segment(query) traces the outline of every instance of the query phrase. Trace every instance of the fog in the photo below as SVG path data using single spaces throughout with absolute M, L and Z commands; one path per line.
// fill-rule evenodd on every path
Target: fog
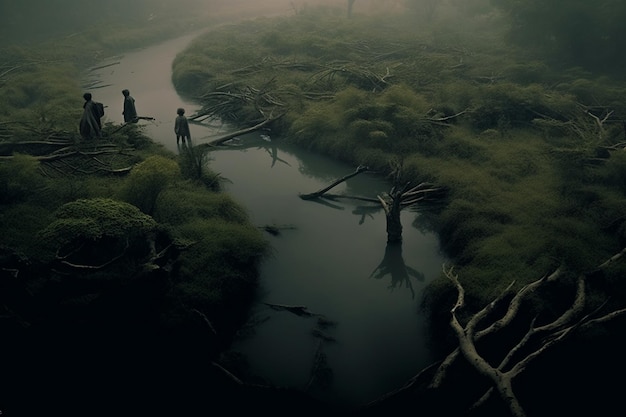
M 346 77 L 346 83 L 324 86 L 344 98 L 305 108 L 291 107 L 292 126 L 298 123 L 295 146 L 327 152 L 367 149 L 374 156 L 395 152 L 414 164 L 410 168 L 452 188 L 453 202 L 443 207 L 436 235 L 448 256 L 459 262 L 461 280 L 476 311 L 511 277 L 520 283 L 548 274 L 556 260 L 568 266 L 568 274 L 584 277 L 626 243 L 624 164 L 626 107 L 623 103 L 623 68 L 626 61 L 626 2 L 563 0 L 287 0 L 0 0 L 0 120 L 0 138 L 7 148 L 45 130 L 12 129 L 14 119 L 34 126 L 53 121 L 60 135 L 77 128 L 82 88 L 94 88 L 98 99 L 107 104 L 107 123 L 122 122 L 121 88 L 130 88 L 143 115 L 153 117 L 146 129 L 150 138 L 176 152 L 172 126 L 176 107 L 184 105 L 190 115 L 200 104 L 180 100 L 210 85 L 229 88 L 237 82 L 266 86 L 239 70 L 275 54 L 289 65 L 294 55 L 308 63 L 325 65 L 306 79 L 320 79 L 323 74 L 344 74 L 353 54 L 379 64 L 375 87 L 367 77 Z M 373 302 L 388 295 L 380 282 L 362 280 L 394 254 L 384 249 L 383 227 L 366 230 L 376 236 L 358 239 L 354 213 L 366 216 L 352 206 L 332 230 L 348 240 L 336 251 L 327 244 L 329 219 L 313 223 L 314 238 L 283 248 L 295 252 L 266 265 L 264 280 L 275 279 L 284 296 L 269 300 L 277 306 L 302 304 L 337 319 L 337 304 L 354 312 L 335 332 L 360 330 L 353 339 L 363 339 L 340 365 L 368 372 L 378 366 L 381 375 L 392 367 L 375 357 L 364 367 L 355 359 L 373 349 L 404 371 L 406 362 L 392 347 L 415 359 L 415 346 L 388 332 L 409 326 L 404 335 L 431 343 L 415 331 L 423 322 L 409 322 L 405 316 L 417 319 L 414 300 L 408 300 L 398 317 L 377 315 L 365 319 L 364 312 L 384 304 Z M 541 416 L 578 409 L 573 399 L 586 399 L 586 414 L 600 403 L 619 404 L 619 385 L 603 384 L 602 369 L 624 370 L 622 333 L 609 327 L 604 336 L 592 335 L 581 343 L 541 362 L 523 384 L 523 403 L 546 410 Z M 321 208 L 297 199 L 298 191 L 313 191 L 351 170 L 330 160 L 321 164 L 311 151 L 312 166 L 324 165 L 318 182 L 307 182 L 289 190 L 267 174 L 254 174 L 243 169 L 267 163 L 265 133 L 248 147 L 263 151 L 258 160 L 247 160 L 253 152 L 233 152 L 229 159 L 211 161 L 234 183 L 226 189 L 239 199 L 251 198 L 270 214 L 258 224 L 268 224 L 301 211 L 310 220 Z M 442 279 L 439 259 L 410 240 L 419 227 L 412 223 L 404 240 L 404 257 L 394 257 L 428 277 Z M 589 304 L 611 298 L 611 309 L 626 306 L 622 269 L 599 274 Z M 556 316 L 569 305 L 563 294 L 574 292 L 565 279 L 558 288 L 531 300 L 538 317 Z M 9 238 L 30 227 L 28 223 L 39 211 L 10 211 L 12 201 L 0 218 Z M 432 322 L 434 338 L 447 338 L 450 288 L 441 287 L 428 308 L 444 310 L 446 319 Z M 301 69 L 282 79 L 274 68 L 265 67 L 264 79 L 277 79 L 276 97 L 288 86 L 298 85 L 297 93 L 306 98 L 310 85 L 300 81 Z M 6 169 L 4 183 L 18 195 L 41 197 L 27 175 Z M 82 71 L 105 58 L 96 84 L 79 84 L 64 64 L 72 61 Z M 303 158 L 280 148 L 284 164 L 273 170 L 302 167 L 303 181 L 313 180 Z M 290 198 L 303 206 L 286 214 L 267 203 L 267 190 L 275 189 L 287 194 L 275 196 L 273 203 Z M 270 345 L 248 350 L 283 355 L 279 348 L 295 351 L 292 344 Z M 293 271 L 281 272 L 284 257 L 296 260 L 299 255 L 307 259 Z M 322 278 L 344 291 L 332 305 Z M 341 271 L 332 257 L 338 255 L 360 264 Z M 296 16 L 296 24 L 282 26 L 265 17 Z M 362 241 L 380 243 L 371 256 L 364 256 Z M 329 347 L 328 363 L 341 362 L 334 354 L 348 344 Z M 465 392 L 470 385 L 461 380 L 451 382 L 452 391 Z M 393 387 L 398 387 L 418 370 L 413 364 Z M 171 44 L 165 56 L 155 47 L 186 37 L 186 42 Z M 287 338 L 283 328 L 274 328 L 271 342 Z M 56 367 L 55 359 L 36 354 L 42 364 Z M 17 310 L 32 308 L 17 299 L 9 300 Z M 340 366 L 335 368 L 340 385 L 353 387 L 358 384 L 342 382 Z M 248 179 L 257 176 L 269 182 L 261 187 Z M 296 176 L 285 170 L 280 180 L 291 180 Z M 310 350 L 305 353 L 304 367 L 309 371 Z M 320 6 L 329 13 L 305 13 Z M 307 299 L 318 291 L 323 302 Z M 46 201 L 40 213 L 48 213 L 52 205 Z M 203 32 L 220 26 L 231 31 Z M 558 384 L 564 399 L 552 394 Z M 48 392 L 47 378 L 38 390 Z M 78 191 L 69 183 L 67 196 Z M 452 407 L 451 395 L 441 402 Z M 260 365 L 277 369 L 266 359 Z M 386 334 L 376 337 L 375 325 Z M 28 376 L 17 367 L 12 374 Z M 201 42 L 190 41 L 202 32 Z M 291 298 L 302 290 L 302 300 Z M 493 344 L 494 357 L 501 347 Z
M 130 25 L 141 25 L 150 22 L 158 23 L 163 20 L 170 20 L 193 17 L 198 18 L 223 16 L 225 18 L 287 13 L 296 8 L 304 7 L 305 2 L 277 0 L 269 2 L 210 0 L 112 0 L 104 2 L 91 2 L 72 0 L 27 0 L 15 1 L 5 0 L 0 3 L 0 43 L 12 42 L 35 41 L 44 39 L 48 36 L 61 36 L 84 30 L 114 21 Z M 334 3 L 322 0 L 318 3 Z
M 86 29 L 96 24 L 114 19 L 132 24 L 156 20 L 160 18 L 169 19 L 188 17 L 241 18 L 296 13 L 310 7 L 322 6 L 347 8 L 347 2 L 343 0 L 272 0 L 263 2 L 252 0 L 133 0 L 110 0 L 106 2 L 89 2 L 74 0 L 23 0 L 0 2 L 0 35 L 4 41 L 36 38 L 40 35 Z M 354 5 L 354 10 L 360 13 L 378 13 L 382 11 L 399 11 L 403 9 L 403 0 L 357 0 Z
M 432 31 L 445 30 L 475 32 L 497 28 L 504 31 L 501 35 L 502 39 L 541 54 L 540 58 L 575 66 L 580 66 L 620 74 L 620 69 L 626 60 L 622 52 L 626 46 L 626 30 L 622 23 L 626 15 L 626 5 L 607 0 L 595 3 L 578 1 L 576 7 L 570 7 L 568 0 L 561 0 L 543 4 L 531 1 L 487 0 L 274 0 L 267 1 L 245 0 L 112 0 L 105 2 L 88 2 L 76 0 L 32 0 L 10 1 L 0 2 L 0 43 L 41 40 L 49 36 L 65 36 L 97 27 L 99 31 L 104 31 L 113 21 L 130 26 L 153 25 L 157 27 L 184 19 L 197 22 L 206 21 L 217 22 L 264 16 L 289 15 L 320 6 L 336 8 L 337 13 L 383 16 L 393 14 L 413 20 L 416 27 L 430 26 Z M 500 16 L 500 20 L 492 18 Z

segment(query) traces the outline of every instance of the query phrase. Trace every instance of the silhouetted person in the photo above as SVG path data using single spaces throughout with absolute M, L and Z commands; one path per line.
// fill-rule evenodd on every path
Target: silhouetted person
M 101 118 L 104 114 L 103 107 L 100 103 L 97 103 L 92 100 L 92 93 L 85 93 L 83 97 L 85 101 L 83 105 L 83 114 L 79 124 L 79 130 L 83 139 L 92 139 L 101 137 Z
M 138 121 L 138 117 L 135 105 L 135 100 L 130 94 L 128 89 L 123 89 L 122 93 L 124 97 L 123 108 L 123 112 L 124 122 L 129 123 L 135 123 Z
M 176 136 L 177 145 L 180 144 L 181 138 L 184 145 L 186 140 L 190 143 L 191 142 L 189 125 L 187 119 L 184 115 L 185 111 L 183 108 L 178 108 L 177 111 L 178 116 L 176 117 L 174 129 Z

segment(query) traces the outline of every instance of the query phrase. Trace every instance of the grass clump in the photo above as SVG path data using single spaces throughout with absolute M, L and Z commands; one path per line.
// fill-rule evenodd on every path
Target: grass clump
M 607 123 L 600 128 L 592 115 L 600 118 L 612 111 L 609 121 L 625 117 L 626 111 L 618 99 L 623 84 L 578 69 L 560 70 L 525 51 L 503 43 L 502 26 L 495 17 L 476 16 L 474 23 L 465 20 L 462 26 L 492 24 L 491 29 L 478 31 L 475 36 L 460 36 L 460 26 L 416 27 L 400 17 L 356 16 L 348 20 L 316 9 L 287 18 L 261 19 L 212 31 L 192 44 L 174 63 L 174 78 L 203 84 L 197 98 L 206 104 L 203 110 L 220 117 L 223 109 L 238 125 L 250 125 L 261 115 L 251 102 L 229 101 L 229 107 L 219 107 L 213 99 L 226 92 L 249 90 L 266 92 L 281 105 L 263 103 L 266 114 L 272 110 L 286 113 L 274 127 L 288 141 L 351 163 L 389 171 L 393 161 L 400 161 L 410 181 L 431 181 L 448 189 L 447 202 L 433 218 L 446 250 L 468 275 L 468 293 L 478 300 L 489 301 L 496 281 L 517 277 L 523 281 L 539 278 L 555 261 L 582 270 L 619 251 L 619 234 L 607 231 L 601 207 L 611 207 L 611 217 L 618 219 L 625 215 L 617 206 L 625 202 L 619 152 L 610 151 L 611 158 L 597 162 L 598 151 L 624 139 L 617 123 Z M 201 73 L 191 69 L 195 62 L 206 62 Z M 228 49 L 233 42 L 243 47 L 237 54 Z M 176 83 L 183 92 L 192 84 Z M 229 38 L 230 44 L 216 41 Z M 583 247 L 595 248 L 585 253 Z

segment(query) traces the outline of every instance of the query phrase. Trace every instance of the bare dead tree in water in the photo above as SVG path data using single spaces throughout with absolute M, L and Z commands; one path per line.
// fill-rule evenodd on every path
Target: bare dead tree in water
M 412 187 L 410 182 L 399 184 L 401 176 L 402 167 L 402 163 L 396 163 L 391 175 L 394 177 L 394 183 L 391 190 L 387 193 L 382 193 L 373 198 L 345 195 L 329 194 L 328 191 L 349 179 L 363 172 L 369 171 L 369 168 L 365 166 L 359 166 L 354 172 L 336 180 L 328 186 L 313 193 L 299 195 L 302 199 L 309 200 L 320 198 L 336 199 L 340 198 L 355 199 L 377 203 L 378 207 L 384 210 L 386 217 L 387 243 L 400 243 L 402 240 L 402 226 L 400 218 L 400 213 L 402 209 L 412 206 L 424 201 L 429 200 L 443 192 L 443 188 L 435 186 L 429 183 L 421 183 Z

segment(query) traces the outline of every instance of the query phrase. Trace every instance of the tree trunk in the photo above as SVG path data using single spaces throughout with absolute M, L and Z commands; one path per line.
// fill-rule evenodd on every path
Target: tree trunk
M 398 243 L 402 242 L 402 227 L 400 215 L 401 209 L 401 198 L 393 198 L 388 210 L 385 210 L 386 218 L 387 243 Z

